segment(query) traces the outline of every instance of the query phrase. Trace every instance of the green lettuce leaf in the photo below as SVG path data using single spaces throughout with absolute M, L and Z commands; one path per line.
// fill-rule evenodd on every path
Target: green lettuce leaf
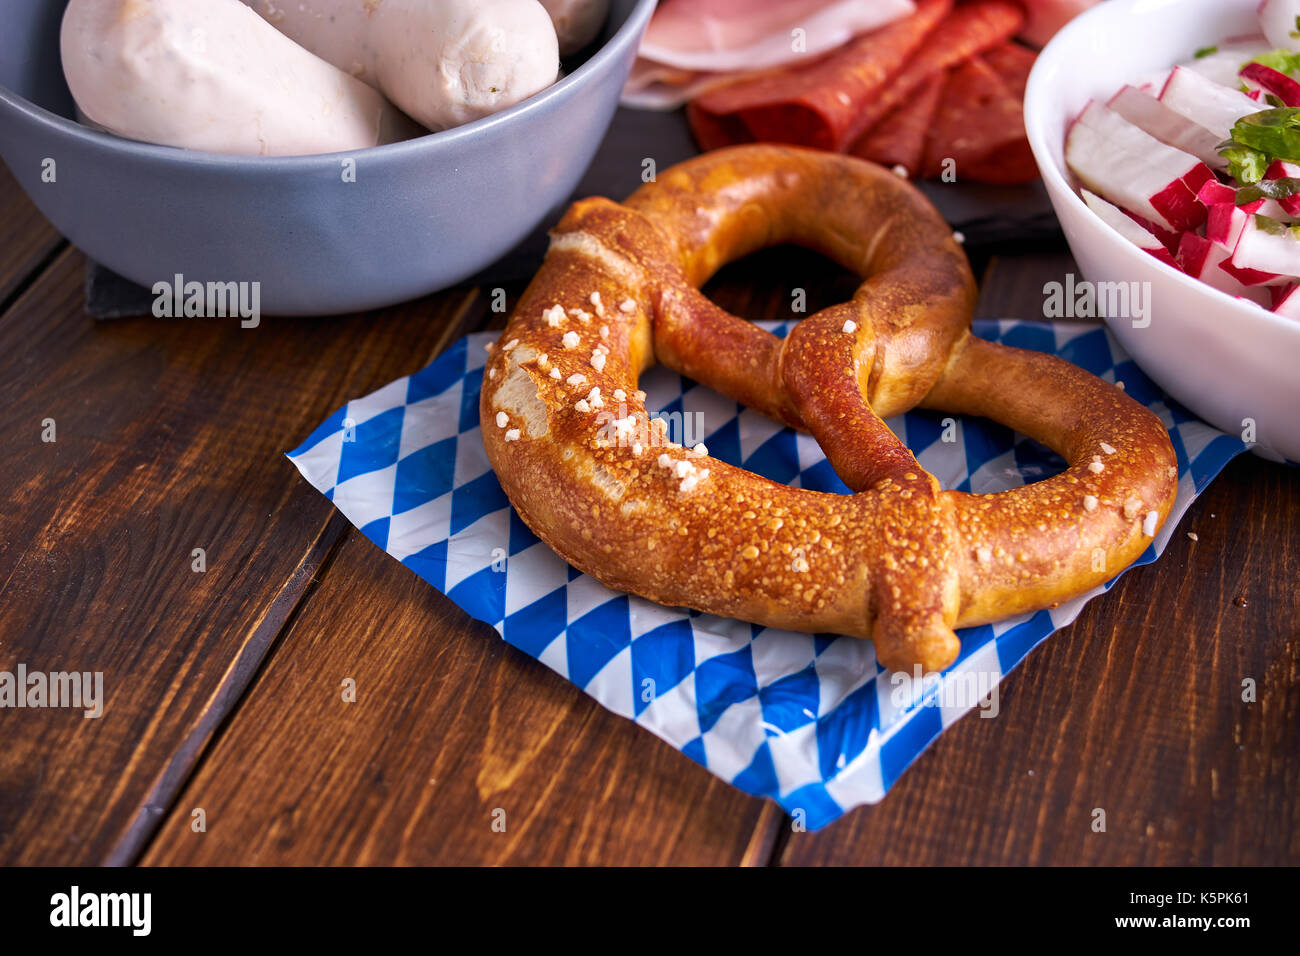
M 1220 146 L 1218 151 L 1229 163 L 1229 172 L 1242 184 L 1249 185 L 1259 182 L 1271 161 L 1278 158 L 1300 163 L 1300 108 L 1283 107 L 1263 110 L 1240 118 L 1233 127 L 1231 139 Z
M 1286 49 L 1277 49 L 1260 54 L 1247 62 L 1256 62 L 1262 64 L 1294 78 L 1300 75 L 1300 53 L 1295 53 Z
M 1271 161 L 1267 155 L 1257 150 L 1231 142 L 1220 147 L 1218 151 L 1228 162 L 1230 175 L 1239 182 L 1246 185 L 1256 184 L 1262 179 Z
M 1300 192 L 1300 178 L 1282 177 L 1274 180 L 1263 180 L 1236 190 L 1235 205 L 1243 205 L 1262 198 L 1278 200 L 1288 198 Z
M 1292 239 L 1300 239 L 1300 227 L 1290 225 L 1260 214 L 1253 215 L 1255 225 L 1259 230 L 1274 235 L 1285 236 Z

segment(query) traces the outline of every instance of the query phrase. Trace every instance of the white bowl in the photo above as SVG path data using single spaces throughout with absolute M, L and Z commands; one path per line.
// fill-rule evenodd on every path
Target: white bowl
M 1255 14 L 1259 0 L 1107 0 L 1070 23 L 1043 49 L 1030 76 L 1025 101 L 1025 119 L 1029 140 L 1052 203 L 1084 279 L 1093 282 L 1150 282 L 1150 325 L 1128 318 L 1106 318 L 1111 331 L 1147 374 L 1170 395 L 1216 427 L 1238 435 L 1254 423 L 1258 454 L 1300 461 L 1300 322 L 1281 317 L 1210 287 L 1161 262 L 1125 240 L 1091 212 L 1073 188 L 1063 158 L 1066 127 L 1090 98 L 1109 99 L 1123 84 L 1152 71 L 1164 70 L 1224 38 L 1259 33 Z

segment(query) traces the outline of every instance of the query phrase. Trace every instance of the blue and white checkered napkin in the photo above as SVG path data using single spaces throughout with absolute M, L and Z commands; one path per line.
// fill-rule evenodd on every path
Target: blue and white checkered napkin
M 962 631 L 962 656 L 941 676 L 919 680 L 881 670 L 869 642 L 853 638 L 785 632 L 654 603 L 611 590 L 572 568 L 536 538 L 516 516 L 489 466 L 479 432 L 479 397 L 488 332 L 463 338 L 427 368 L 340 408 L 288 457 L 369 538 L 476 617 L 494 626 L 507 641 L 566 677 L 610 709 L 642 725 L 741 790 L 773 799 L 811 830 L 823 826 L 859 804 L 879 801 L 917 755 L 1052 632 L 1074 620 L 1086 602 L 1114 582 L 1056 608 Z M 1111 382 L 1122 380 L 1129 394 L 1152 409 L 1169 428 L 1180 466 L 1180 487 L 1174 513 L 1137 564 L 1155 561 L 1188 505 L 1244 444 L 1208 426 L 1166 399 L 1100 326 L 1002 321 L 976 323 L 978 335 L 1011 345 L 1055 353 Z M 705 440 L 712 455 L 792 486 L 846 493 L 815 442 L 662 367 L 643 377 L 647 408 L 708 425 Z M 1053 453 L 998 424 L 919 411 L 888 422 L 945 488 L 981 493 L 1003 490 L 1055 473 L 1066 464 Z M 765 324 L 780 336 L 789 326 Z

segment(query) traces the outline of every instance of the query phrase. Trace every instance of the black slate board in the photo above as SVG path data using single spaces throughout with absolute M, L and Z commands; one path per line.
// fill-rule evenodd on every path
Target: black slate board
M 1020 186 L 995 186 L 963 183 L 921 182 L 919 186 L 940 212 L 964 236 L 968 248 L 986 253 L 999 246 L 1039 241 L 1059 242 L 1060 228 L 1041 182 Z M 688 130 L 683 110 L 666 113 L 619 109 L 603 142 L 575 194 L 575 198 L 597 194 L 622 199 L 641 185 L 645 160 L 652 159 L 658 171 L 699 153 Z M 153 294 L 93 262 L 87 262 L 86 309 L 95 318 L 106 319 L 150 313 Z M 526 280 L 534 274 L 546 251 L 546 233 L 563 211 L 557 208 L 527 240 L 469 281 L 469 285 L 490 285 Z

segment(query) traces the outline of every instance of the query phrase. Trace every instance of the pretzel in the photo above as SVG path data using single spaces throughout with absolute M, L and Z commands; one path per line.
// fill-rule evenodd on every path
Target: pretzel
M 986 342 L 969 331 L 976 290 L 966 257 L 946 224 L 918 191 L 889 171 L 851 157 L 778 146 L 750 145 L 706 154 L 664 172 L 621 204 L 597 197 L 575 203 L 553 231 L 546 260 L 517 305 L 486 364 L 480 408 L 485 448 L 503 488 L 523 521 L 566 561 L 612 588 L 656 601 L 796 631 L 846 634 L 874 640 L 878 660 L 891 669 L 941 670 L 956 660 L 961 644 L 953 630 L 1055 605 L 1110 578 L 1139 555 L 1170 513 L 1177 486 L 1176 457 L 1159 418 L 1117 388 L 1056 357 Z M 637 377 L 658 361 L 816 439 L 851 496 L 791 488 L 666 440 L 665 428 L 648 418 Z M 917 407 L 991 418 L 1041 441 L 1070 462 L 1063 474 L 1009 491 L 983 496 L 943 490 L 881 420 Z M 852 300 L 804 318 L 783 340 L 715 306 L 698 289 L 718 268 L 761 247 L 797 243 L 822 253 L 865 278 Z

